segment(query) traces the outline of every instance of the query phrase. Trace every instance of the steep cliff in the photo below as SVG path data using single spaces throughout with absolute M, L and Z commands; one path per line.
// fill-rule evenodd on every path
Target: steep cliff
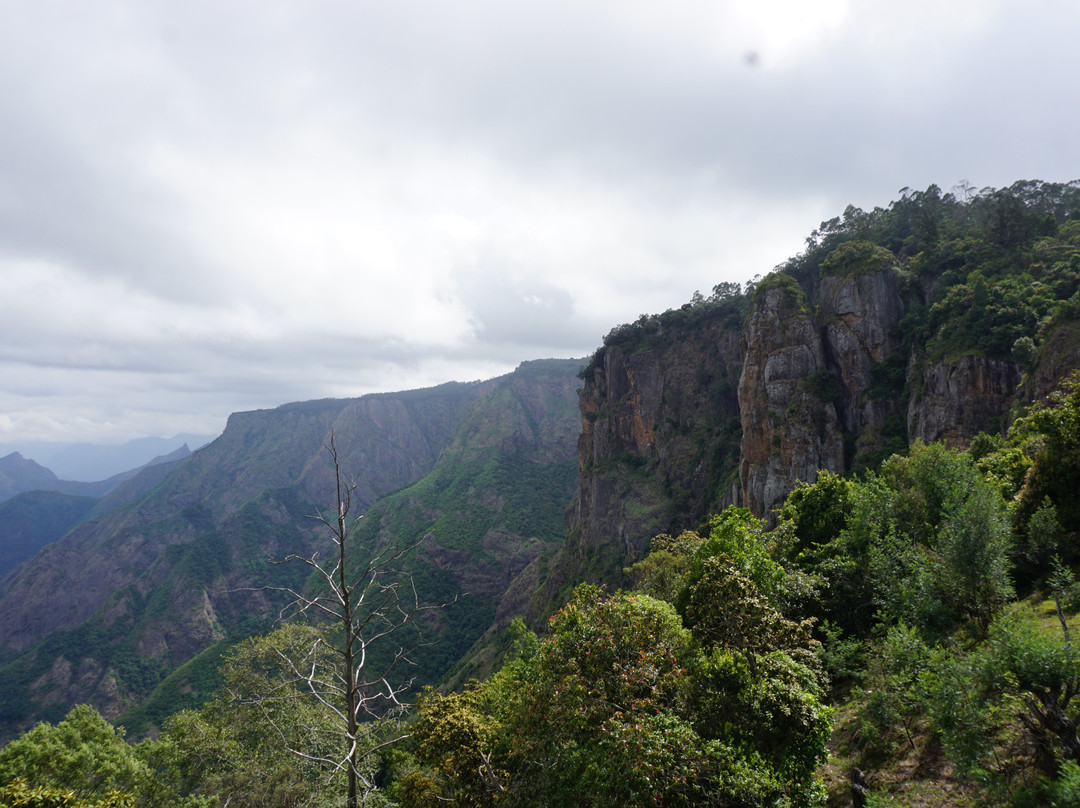
M 567 514 L 568 543 L 581 557 L 602 556 L 601 569 L 615 570 L 641 556 L 653 534 L 683 530 L 728 504 L 740 504 L 767 516 L 799 480 L 812 480 L 820 468 L 843 473 L 888 448 L 901 421 L 904 359 L 898 331 L 904 311 L 895 261 L 889 253 L 859 246 L 836 257 L 815 275 L 811 298 L 791 275 L 776 273 L 744 293 L 706 302 L 613 332 L 587 371 L 581 396 L 582 434 L 579 443 L 581 470 L 578 493 Z M 889 381 L 899 358 L 900 374 Z
M 899 331 L 905 308 L 900 289 L 896 259 L 887 251 L 861 240 L 844 244 L 825 259 L 811 288 L 814 296 L 809 298 L 791 275 L 779 273 L 769 277 L 756 289 L 753 311 L 746 324 L 744 364 L 739 390 L 743 429 L 741 482 L 743 503 L 756 513 L 768 516 L 799 480 L 813 480 L 819 469 L 839 473 L 871 464 L 881 452 L 893 448 L 903 387 L 899 376 L 889 377 L 888 369 L 905 366 Z
M 940 440 L 952 447 L 965 448 L 975 434 L 980 432 L 1001 433 L 1007 428 L 1011 409 L 1017 400 L 1017 390 L 1022 374 L 1016 362 L 971 354 L 926 364 L 920 372 L 913 370 L 916 392 L 908 405 L 907 424 L 909 437 L 928 443 Z
M 742 425 L 741 468 L 742 502 L 755 513 L 765 513 L 790 490 L 791 479 L 807 479 L 820 468 L 838 471 L 844 468 L 844 441 L 837 409 L 839 386 L 835 369 L 829 366 L 825 340 L 809 309 L 805 295 L 792 278 L 778 274 L 763 282 L 755 295 L 754 307 L 746 323 L 744 360 L 738 390 Z
M 1055 389 L 1060 379 L 1073 369 L 1080 367 L 1080 295 L 1074 295 L 1066 304 L 1059 307 L 1040 330 L 1040 343 L 1029 372 L 1025 376 L 1025 400 L 1042 398 Z
M 578 494 L 567 513 L 567 542 L 581 554 L 606 558 L 605 564 L 639 556 L 655 532 L 691 527 L 697 515 L 723 506 L 736 496 L 738 457 L 739 413 L 736 389 L 740 365 L 739 326 L 743 317 L 741 297 L 702 306 L 690 316 L 673 315 L 646 322 L 608 341 L 583 374 L 585 383 L 580 395 L 581 433 L 578 443 L 580 470 Z
M 811 234 L 806 251 L 742 294 L 727 284 L 727 311 L 721 314 L 713 297 L 612 330 L 583 379 L 579 491 L 567 514 L 568 542 L 542 595 L 553 600 L 576 573 L 617 582 L 617 570 L 640 557 L 654 533 L 679 531 L 727 503 L 739 503 L 768 519 L 799 480 L 813 480 L 820 469 L 841 473 L 867 469 L 916 440 L 964 447 L 979 431 L 1002 432 L 1023 402 L 1045 395 L 1080 359 L 1080 184 L 1019 183 L 1006 190 L 986 189 L 972 198 L 958 199 L 935 188 L 909 193 L 885 210 L 849 209 Z M 717 397 L 702 378 L 719 381 L 725 393 Z

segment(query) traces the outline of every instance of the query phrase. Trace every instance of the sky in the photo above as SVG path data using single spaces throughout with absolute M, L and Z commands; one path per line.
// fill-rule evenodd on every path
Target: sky
M 229 413 L 324 397 L 343 397 L 494 377 L 531 358 L 589 356 L 612 327 L 683 303 L 723 281 L 746 282 L 799 252 L 811 230 L 849 205 L 888 206 L 904 188 L 1001 187 L 1023 178 L 1063 182 L 1080 178 L 1080 4 L 1072 0 L 548 0 L 350 0 L 33 0 L 0 0 L 0 444 L 79 441 L 108 444 L 146 436 L 220 432 Z

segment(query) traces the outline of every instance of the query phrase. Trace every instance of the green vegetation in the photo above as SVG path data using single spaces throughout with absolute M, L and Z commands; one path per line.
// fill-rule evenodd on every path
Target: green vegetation
M 133 747 L 124 741 L 122 732 L 108 723 L 92 708 L 82 705 L 76 707 L 56 726 L 42 722 L 0 750 L 0 805 L 10 808 L 130 808 L 168 804 L 186 808 L 208 808 L 211 803 L 180 792 L 163 793 L 158 780 L 158 771 L 147 755 L 148 746 Z
M 720 321 L 738 330 L 749 311 L 753 300 L 754 282 L 748 283 L 744 290 L 737 283 L 725 282 L 715 286 L 708 298 L 696 291 L 690 301 L 677 309 L 670 309 L 661 314 L 642 314 L 635 322 L 616 326 L 604 338 L 603 343 L 579 373 L 580 378 L 586 379 L 598 368 L 602 366 L 606 350 L 609 346 L 619 346 L 629 354 L 650 349 L 661 343 L 665 335 L 674 330 L 693 330 L 709 322 Z
M 705 540 L 695 534 L 657 538 L 657 550 L 634 569 L 650 591 L 674 592 L 674 603 L 637 591 L 606 595 L 593 585 L 578 586 L 569 603 L 551 619 L 549 634 L 541 640 L 521 627 L 517 655 L 485 683 L 477 683 L 463 694 L 428 694 L 421 702 L 415 731 L 419 766 L 407 778 L 403 804 L 421 806 L 445 799 L 461 805 L 810 805 L 821 791 L 814 770 L 824 758 L 829 721 L 822 699 L 822 680 L 807 627 L 783 617 L 783 593 L 792 582 L 765 549 L 763 525 L 744 511 L 731 509 L 710 522 Z M 735 590 L 746 599 L 731 599 Z
M 430 535 L 435 555 L 448 550 L 455 563 L 497 570 L 508 563 L 508 555 L 526 547 L 537 554 L 557 549 L 564 535 L 563 511 L 571 497 L 578 468 L 574 461 L 548 461 L 519 454 L 510 454 L 491 448 L 469 453 L 448 452 L 424 480 L 382 499 L 356 528 L 356 542 L 361 546 L 378 546 L 384 541 L 416 542 Z M 498 600 L 493 594 L 464 592 L 452 573 L 435 563 L 427 551 L 405 559 L 402 569 L 413 577 L 417 588 L 430 601 L 452 604 L 431 619 L 440 641 L 427 643 L 413 654 L 417 683 L 437 683 L 468 651 L 492 624 Z
M 775 272 L 768 275 L 757 284 L 754 292 L 755 300 L 774 288 L 782 290 L 781 303 L 784 309 L 794 312 L 809 312 L 809 307 L 806 294 L 792 275 L 784 272 Z
M 139 653 L 139 638 L 148 627 L 161 622 L 176 608 L 176 603 L 200 594 L 239 572 L 235 566 L 244 564 L 243 581 L 257 580 L 276 586 L 301 586 L 307 575 L 303 570 L 270 564 L 260 548 L 270 543 L 303 548 L 305 539 L 297 527 L 315 507 L 295 489 L 279 489 L 243 505 L 233 516 L 214 529 L 199 509 L 188 509 L 163 524 L 178 534 L 192 526 L 208 528 L 188 542 L 167 546 L 149 576 L 162 569 L 172 571 L 185 585 L 157 586 L 144 596 L 136 584 L 115 592 L 109 602 L 116 616 L 110 623 L 90 621 L 72 630 L 53 633 L 39 645 L 0 667 L 0 722 L 12 727 L 23 725 L 31 714 L 48 721 L 58 721 L 68 709 L 63 700 L 41 692 L 40 681 L 47 680 L 57 660 L 88 677 L 111 677 L 125 702 L 145 704 L 131 715 L 130 730 L 140 735 L 175 710 L 202 702 L 217 688 L 215 655 L 211 652 L 200 662 L 194 660 L 183 676 L 166 681 L 170 660 Z M 268 630 L 284 600 L 268 594 L 269 611 L 254 612 L 238 603 L 223 604 L 216 616 L 227 645 L 251 634 Z M 291 515 L 290 519 L 272 518 L 274 513 Z
M 869 274 L 896 267 L 897 261 L 895 257 L 889 250 L 864 240 L 858 239 L 842 244 L 826 257 L 821 266 L 821 275 L 857 276 L 861 274 Z
M 830 676 L 841 719 L 834 734 L 837 751 L 861 769 L 889 771 L 911 756 L 952 765 L 956 786 L 983 805 L 1075 805 L 1080 721 L 1080 660 L 1073 644 L 1075 612 L 1080 603 L 1074 577 L 1080 526 L 1072 509 L 1076 488 L 1067 481 L 1080 454 L 1076 439 L 1080 399 L 1075 376 L 1046 402 L 1037 404 L 1015 422 L 1006 439 L 980 436 L 968 454 L 916 443 L 906 456 L 892 456 L 875 472 L 850 480 L 823 473 L 813 485 L 800 485 L 787 500 L 776 534 L 781 556 L 807 574 L 820 594 L 804 603 L 805 615 L 815 618 L 820 660 Z M 1060 488 L 1048 483 L 1059 477 L 1066 481 Z
M 185 709 L 193 709 L 206 702 L 223 683 L 220 668 L 226 655 L 235 644 L 236 640 L 222 640 L 213 644 L 164 678 L 143 702 L 117 719 L 117 724 L 124 727 L 130 736 L 141 737 L 157 727 L 162 727 L 167 718 Z
M 1080 290 L 1080 181 L 1062 184 L 1023 180 L 1005 189 L 954 189 L 954 193 L 944 193 L 934 184 L 924 191 L 908 191 L 888 207 L 865 211 L 849 206 L 844 215 L 825 222 L 808 238 L 806 251 L 781 266 L 782 274 L 794 278 L 806 291 L 815 288 L 821 275 L 857 275 L 892 266 L 900 275 L 907 313 L 900 334 L 906 347 L 917 346 L 930 361 L 970 353 L 1010 360 L 1018 340 L 1028 339 L 1037 350 L 1049 333 L 1047 326 Z

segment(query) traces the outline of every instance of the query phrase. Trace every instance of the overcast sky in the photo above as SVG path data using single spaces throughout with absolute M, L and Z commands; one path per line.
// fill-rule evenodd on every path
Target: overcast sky
M 1071 180 L 1080 177 L 1080 8 L 1076 0 L 577 0 L 210 1 L 194 0 L 0 0 L 0 444 L 39 440 L 117 442 L 140 436 L 218 432 L 232 411 L 495 376 L 530 358 L 587 356 L 614 325 L 679 305 L 722 281 L 747 281 L 799 251 L 810 231 L 850 203 L 868 209 L 889 204 L 903 187 L 1004 186 L 1018 179 Z

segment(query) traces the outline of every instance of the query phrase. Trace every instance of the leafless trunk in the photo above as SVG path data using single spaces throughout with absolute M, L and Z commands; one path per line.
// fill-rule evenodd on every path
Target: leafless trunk
M 335 437 L 332 430 L 325 445 L 334 469 L 336 514 L 332 518 L 321 514 L 313 516 L 327 528 L 335 545 L 331 564 L 321 561 L 317 552 L 308 557 L 291 555 L 276 563 L 300 562 L 308 566 L 315 578 L 322 580 L 321 594 L 310 595 L 285 587 L 262 587 L 261 589 L 286 592 L 293 599 L 282 612 L 282 619 L 303 617 L 336 627 L 341 632 L 339 641 L 329 642 L 323 636 L 299 658 L 281 660 L 299 686 L 301 696 L 315 700 L 330 714 L 343 740 L 338 757 L 290 748 L 299 757 L 328 764 L 346 773 L 348 782 L 347 808 L 357 808 L 375 785 L 365 776 L 363 762 L 383 747 L 408 737 L 404 733 L 374 744 L 364 738 L 367 720 L 391 716 L 404 708 L 398 697 L 411 686 L 413 680 L 399 669 L 411 664 L 410 655 L 424 643 L 419 634 L 412 635 L 375 671 L 370 670 L 370 651 L 413 622 L 422 612 L 443 606 L 421 604 L 411 578 L 398 568 L 403 558 L 417 547 L 419 541 L 404 547 L 357 551 L 349 541 L 361 517 L 350 516 L 355 485 L 344 478 Z M 327 670 L 326 657 L 339 660 Z

